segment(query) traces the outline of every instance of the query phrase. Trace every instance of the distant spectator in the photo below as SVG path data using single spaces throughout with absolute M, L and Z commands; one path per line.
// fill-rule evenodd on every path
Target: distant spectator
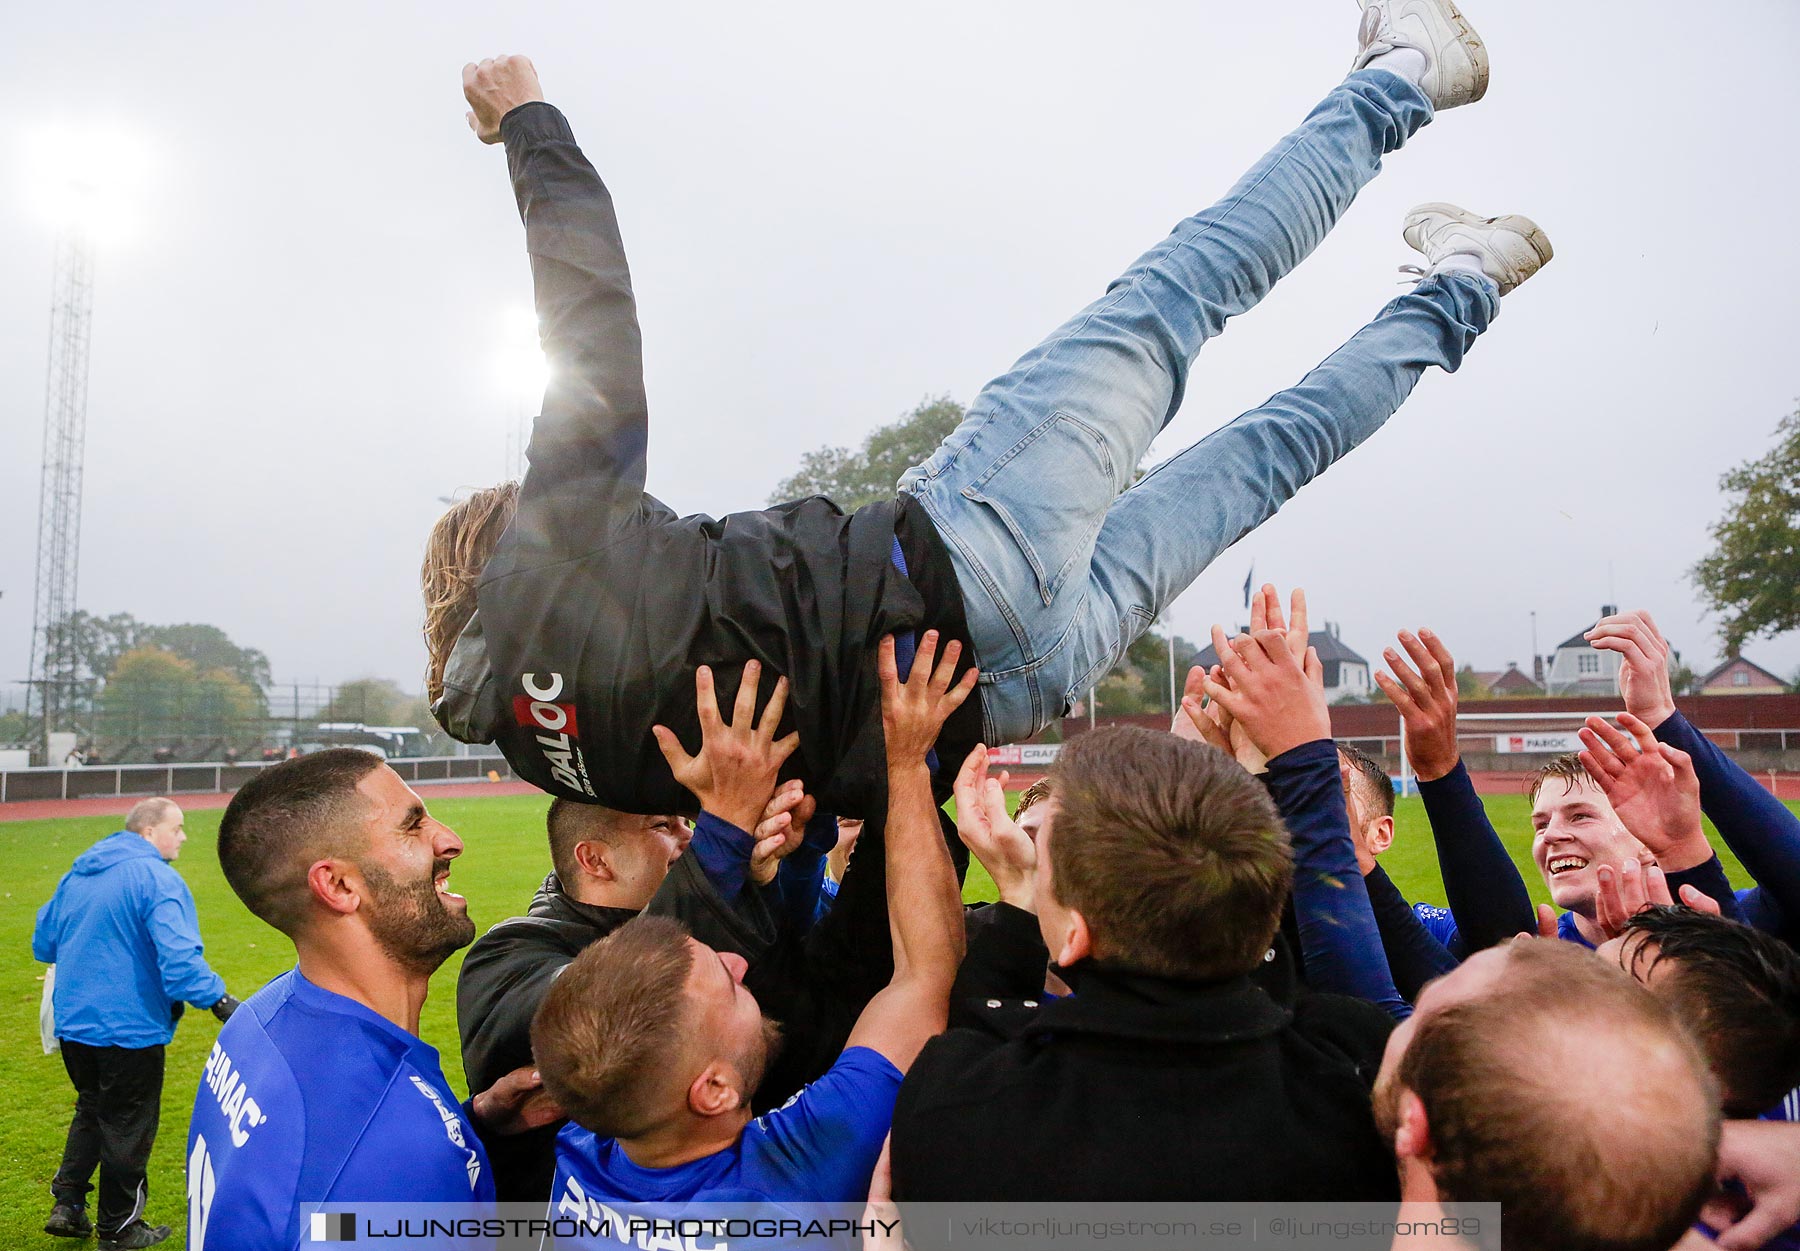
M 55 1204 L 44 1230 L 58 1236 L 84 1238 L 98 1231 L 101 1248 L 144 1248 L 168 1238 L 170 1227 L 146 1223 L 147 1165 L 158 1126 L 165 1051 L 185 1002 L 209 1009 L 223 1022 L 238 1005 L 204 959 L 193 896 L 171 865 L 186 839 L 182 809 L 166 798 L 150 798 L 133 806 L 123 828 L 81 854 L 38 914 L 33 940 L 34 958 L 60 966 L 53 993 L 54 1021 L 64 1063 L 77 1094 L 76 1112 L 52 1188 Z M 97 1224 L 86 1214 L 86 1198 L 96 1166 L 101 1173 Z

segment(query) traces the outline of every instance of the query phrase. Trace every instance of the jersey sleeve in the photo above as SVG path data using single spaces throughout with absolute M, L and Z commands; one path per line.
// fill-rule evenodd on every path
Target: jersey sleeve
M 1420 991 L 1429 981 L 1454 969 L 1460 963 L 1426 928 L 1381 867 L 1376 864 L 1364 878 L 1392 975 L 1397 989 L 1408 1002 L 1416 1002 Z
M 815 1202 L 863 1202 L 892 1119 L 902 1074 L 890 1061 L 870 1048 L 849 1048 L 823 1077 L 802 1090 L 782 1108 L 752 1123 L 772 1177 L 761 1179 L 771 1198 Z
M 1454 915 L 1448 908 L 1415 902 L 1412 909 L 1422 926 L 1447 950 L 1459 939 L 1459 928 Z
M 1535 912 L 1525 883 L 1494 828 L 1461 760 L 1447 776 L 1418 784 L 1439 858 L 1441 876 L 1450 909 L 1460 919 L 1454 947 L 1444 944 L 1458 960 L 1482 949 L 1504 943 L 1520 932 L 1531 932 L 1535 923 Z
M 1307 983 L 1312 989 L 1350 995 L 1377 1004 L 1398 1020 L 1410 1015 L 1411 1007 L 1396 990 L 1364 879 L 1357 865 L 1333 742 L 1327 739 L 1300 745 L 1270 760 L 1263 778 L 1294 843 L 1293 906 L 1301 943 Z
M 1790 922 L 1800 915 L 1800 820 L 1781 802 L 1677 711 L 1653 729 L 1656 738 L 1689 754 L 1700 784 L 1702 809 L 1711 818 L 1724 841 L 1758 883 L 1758 892 L 1769 897 L 1767 904 L 1753 896 L 1744 902 L 1746 915 L 1756 913 L 1760 928 L 1781 929 L 1776 917 Z

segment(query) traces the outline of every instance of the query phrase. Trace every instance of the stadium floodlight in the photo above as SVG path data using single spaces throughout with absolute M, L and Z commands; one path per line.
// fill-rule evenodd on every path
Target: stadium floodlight
M 148 149 L 141 139 L 119 126 L 96 123 L 61 123 L 44 125 L 24 136 L 25 185 L 36 214 L 53 228 L 98 242 L 110 242 L 129 234 L 134 222 L 131 206 L 140 199 L 151 165 Z

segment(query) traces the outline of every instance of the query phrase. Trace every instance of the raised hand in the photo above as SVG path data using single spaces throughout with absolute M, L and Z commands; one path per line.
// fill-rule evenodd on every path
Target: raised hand
M 1607 797 L 1622 824 L 1648 848 L 1665 871 L 1676 872 L 1706 863 L 1714 855 L 1703 831 L 1698 780 L 1688 754 L 1656 740 L 1645 722 L 1628 712 L 1617 718 L 1624 732 L 1598 717 L 1589 717 L 1579 733 L 1585 749 L 1579 755 L 1585 769 Z
M 1536 925 L 1536 936 L 1545 939 L 1560 940 L 1559 919 L 1553 906 L 1540 903 L 1535 907 Z
M 1264 584 L 1251 604 L 1251 634 L 1264 629 L 1282 631 L 1285 635 L 1288 648 L 1297 661 L 1303 661 L 1309 644 L 1309 621 L 1305 591 L 1297 587 L 1291 592 L 1289 615 L 1284 623 L 1279 594 L 1273 584 Z
M 798 779 L 792 779 L 778 788 L 770 798 L 753 833 L 754 843 L 748 867 L 748 876 L 756 885 L 765 886 L 773 881 L 779 869 L 780 862 L 800 846 L 803 840 L 806 826 L 816 811 L 816 801 L 804 791 L 803 783 Z
M 1397 639 L 1417 667 L 1416 671 L 1393 647 L 1384 649 L 1383 656 L 1395 676 L 1377 671 L 1373 680 L 1399 711 L 1405 724 L 1407 754 L 1415 775 L 1422 781 L 1433 781 L 1453 772 L 1461 756 L 1456 733 L 1458 700 L 1454 660 L 1441 640 L 1432 630 L 1422 628 L 1417 634 L 1402 630 Z
M 797 731 L 777 740 L 775 734 L 786 706 L 788 685 L 785 677 L 779 678 L 759 721 L 754 714 L 761 666 L 752 659 L 744 667 L 730 723 L 721 718 L 711 667 L 702 665 L 696 670 L 696 700 L 703 741 L 698 756 L 689 756 L 672 730 L 658 724 L 651 729 L 676 781 L 697 795 L 704 810 L 748 832 L 757 826 L 774 791 L 780 769 L 800 744 Z
M 1267 770 L 1267 759 L 1251 740 L 1247 732 L 1218 701 L 1205 699 L 1205 681 L 1225 684 L 1222 666 L 1215 665 L 1208 671 L 1196 666 L 1188 674 L 1180 713 L 1177 717 L 1176 736 L 1204 742 L 1233 756 L 1251 774 L 1260 774 Z
M 1718 1160 L 1718 1174 L 1721 1181 L 1734 1180 L 1741 1183 L 1751 1202 L 1747 1210 L 1723 1198 L 1711 1199 L 1701 1213 L 1702 1219 L 1720 1231 L 1715 1244 L 1724 1251 L 1755 1251 L 1800 1219 L 1800 1125 L 1769 1121 L 1728 1121 L 1723 1125 Z
M 1323 686 L 1323 671 L 1315 650 L 1307 647 L 1303 659 L 1292 654 L 1286 631 L 1270 629 L 1228 640 L 1222 626 L 1214 625 L 1211 638 L 1221 661 L 1220 678 L 1204 677 L 1203 688 L 1208 697 L 1219 702 L 1265 758 L 1271 759 L 1302 744 L 1332 737 Z
M 989 776 L 989 754 L 985 745 L 977 745 L 965 760 L 954 783 L 958 834 L 969 850 L 994 879 L 1001 901 L 1034 912 L 1036 855 L 1036 846 L 1007 812 L 1004 788 L 1009 776 L 1003 772 L 998 779 Z
M 471 107 L 466 116 L 470 128 L 484 144 L 500 142 L 500 124 L 508 112 L 524 103 L 542 101 L 543 97 L 535 69 L 529 58 L 519 55 L 509 55 L 466 64 L 462 72 L 464 95 Z
M 1670 648 L 1647 611 L 1639 610 L 1603 618 L 1584 635 L 1594 649 L 1619 653 L 1622 663 L 1618 678 L 1620 694 L 1629 712 L 1653 729 L 1674 713 L 1675 707 L 1668 667 Z
M 1660 866 L 1642 867 L 1636 859 L 1629 859 L 1615 871 L 1612 866 L 1602 865 L 1597 869 L 1596 922 L 1609 939 L 1623 932 L 1630 918 L 1646 908 L 1654 906 L 1673 906 L 1678 902 L 1693 910 L 1716 916 L 1720 914 L 1719 903 L 1692 885 L 1681 886 L 1679 902 L 1673 897 L 1668 887 L 1667 876 Z
M 922 764 L 949 716 L 970 696 L 979 675 L 973 667 L 952 687 L 951 682 L 963 645 L 954 639 L 946 644 L 941 661 L 937 656 L 939 637 L 937 630 L 928 630 L 920 641 L 908 680 L 900 682 L 893 636 L 884 637 L 880 646 L 878 668 L 882 694 L 882 717 L 889 768 Z
M 1173 716 L 1170 732 L 1178 738 L 1209 744 L 1229 752 L 1229 745 L 1213 713 L 1213 706 L 1205 706 L 1202 681 L 1207 671 L 1199 666 L 1193 666 L 1186 676 L 1181 705 Z

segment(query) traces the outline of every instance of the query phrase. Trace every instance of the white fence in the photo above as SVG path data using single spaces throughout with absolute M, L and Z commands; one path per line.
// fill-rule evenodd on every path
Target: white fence
M 163 764 L 32 768 L 0 770 L 0 803 L 104 797 L 122 797 L 225 792 L 237 789 L 273 762 L 190 762 Z M 388 763 L 409 785 L 481 780 L 496 772 L 502 780 L 512 780 L 514 775 L 504 757 L 497 754 L 390 759 Z

